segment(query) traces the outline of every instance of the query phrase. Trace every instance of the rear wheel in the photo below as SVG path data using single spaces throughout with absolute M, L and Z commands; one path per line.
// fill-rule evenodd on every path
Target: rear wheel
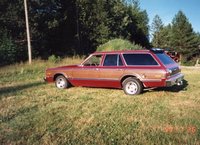
M 132 77 L 128 77 L 130 78 L 125 79 L 122 84 L 124 92 L 129 95 L 135 95 L 140 94 L 143 90 L 143 86 L 141 82 L 139 82 L 141 81 L 137 79 Z
M 56 77 L 55 83 L 56 87 L 60 89 L 64 89 L 69 87 L 69 83 L 67 79 L 62 75 L 60 75 Z

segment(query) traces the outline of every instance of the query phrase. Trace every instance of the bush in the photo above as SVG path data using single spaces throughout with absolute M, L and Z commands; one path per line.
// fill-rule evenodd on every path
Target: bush
M 9 37 L 6 31 L 1 31 L 0 33 L 2 33 L 2 36 L 0 38 L 0 65 L 10 64 L 16 61 L 17 55 L 17 47 L 13 42 L 11 38 L 12 37 Z
M 134 43 L 129 42 L 131 41 L 120 39 L 114 39 L 112 40 L 111 40 L 104 44 L 99 46 L 97 49 L 97 51 L 105 51 L 120 50 L 132 50 L 143 49 L 141 46 Z
M 193 59 L 187 60 L 186 57 L 183 57 L 182 60 L 182 65 L 187 66 L 195 66 L 198 59 L 200 59 L 200 56 L 196 56 L 196 57 L 191 58 Z
M 57 57 L 54 55 L 52 55 L 48 57 L 48 61 L 52 62 L 53 63 L 57 63 L 61 61 L 61 59 L 58 55 Z

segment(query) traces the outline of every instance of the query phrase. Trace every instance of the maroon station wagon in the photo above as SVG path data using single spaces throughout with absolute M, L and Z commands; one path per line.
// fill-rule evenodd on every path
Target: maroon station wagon
M 180 66 L 160 49 L 153 49 L 149 50 L 140 50 L 120 51 L 98 52 L 93 53 L 80 64 L 76 65 L 63 66 L 54 68 L 48 68 L 46 71 L 45 81 L 50 82 L 55 82 L 56 87 L 60 89 L 64 89 L 73 86 L 99 87 L 106 88 L 116 88 L 123 89 L 125 93 L 131 95 L 140 94 L 144 88 L 159 87 L 167 87 L 175 85 L 182 85 L 184 75 L 181 72 Z

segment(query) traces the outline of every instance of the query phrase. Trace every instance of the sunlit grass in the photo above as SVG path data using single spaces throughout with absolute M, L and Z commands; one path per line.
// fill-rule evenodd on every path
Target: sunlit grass
M 46 68 L 49 67 L 71 64 L 78 64 L 83 59 L 77 58 L 67 58 L 58 64 L 54 64 L 46 61 L 38 60 L 34 61 L 32 65 L 24 64 L 17 64 L 0 68 L 0 144 L 91 144 L 180 144 L 200 144 L 200 88 L 200 70 L 182 69 L 185 76 L 185 87 L 181 89 L 177 88 L 167 89 L 163 88 L 159 89 L 145 91 L 143 94 L 135 96 L 126 96 L 122 90 L 114 89 L 91 88 L 75 87 L 64 90 L 59 90 L 55 88 L 54 84 L 45 84 L 42 79 Z

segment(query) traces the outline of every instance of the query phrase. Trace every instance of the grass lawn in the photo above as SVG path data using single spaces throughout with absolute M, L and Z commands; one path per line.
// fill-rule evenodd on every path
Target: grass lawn
M 74 58 L 67 58 L 58 64 L 54 64 L 49 62 L 39 60 L 35 60 L 31 66 L 27 64 L 17 64 L 0 68 L 0 144 L 51 144 L 55 145 L 62 144 L 117 144 L 157 144 L 178 144 L 200 144 L 200 70 L 196 69 L 183 69 L 182 72 L 186 75 L 183 88 L 176 87 L 164 89 L 147 90 L 143 94 L 135 96 L 126 96 L 122 90 L 114 89 L 104 89 L 90 88 L 74 87 L 64 90 L 59 90 L 52 84 L 47 84 L 43 82 L 44 70 L 48 67 L 57 66 L 65 64 L 78 64 L 82 59 Z

